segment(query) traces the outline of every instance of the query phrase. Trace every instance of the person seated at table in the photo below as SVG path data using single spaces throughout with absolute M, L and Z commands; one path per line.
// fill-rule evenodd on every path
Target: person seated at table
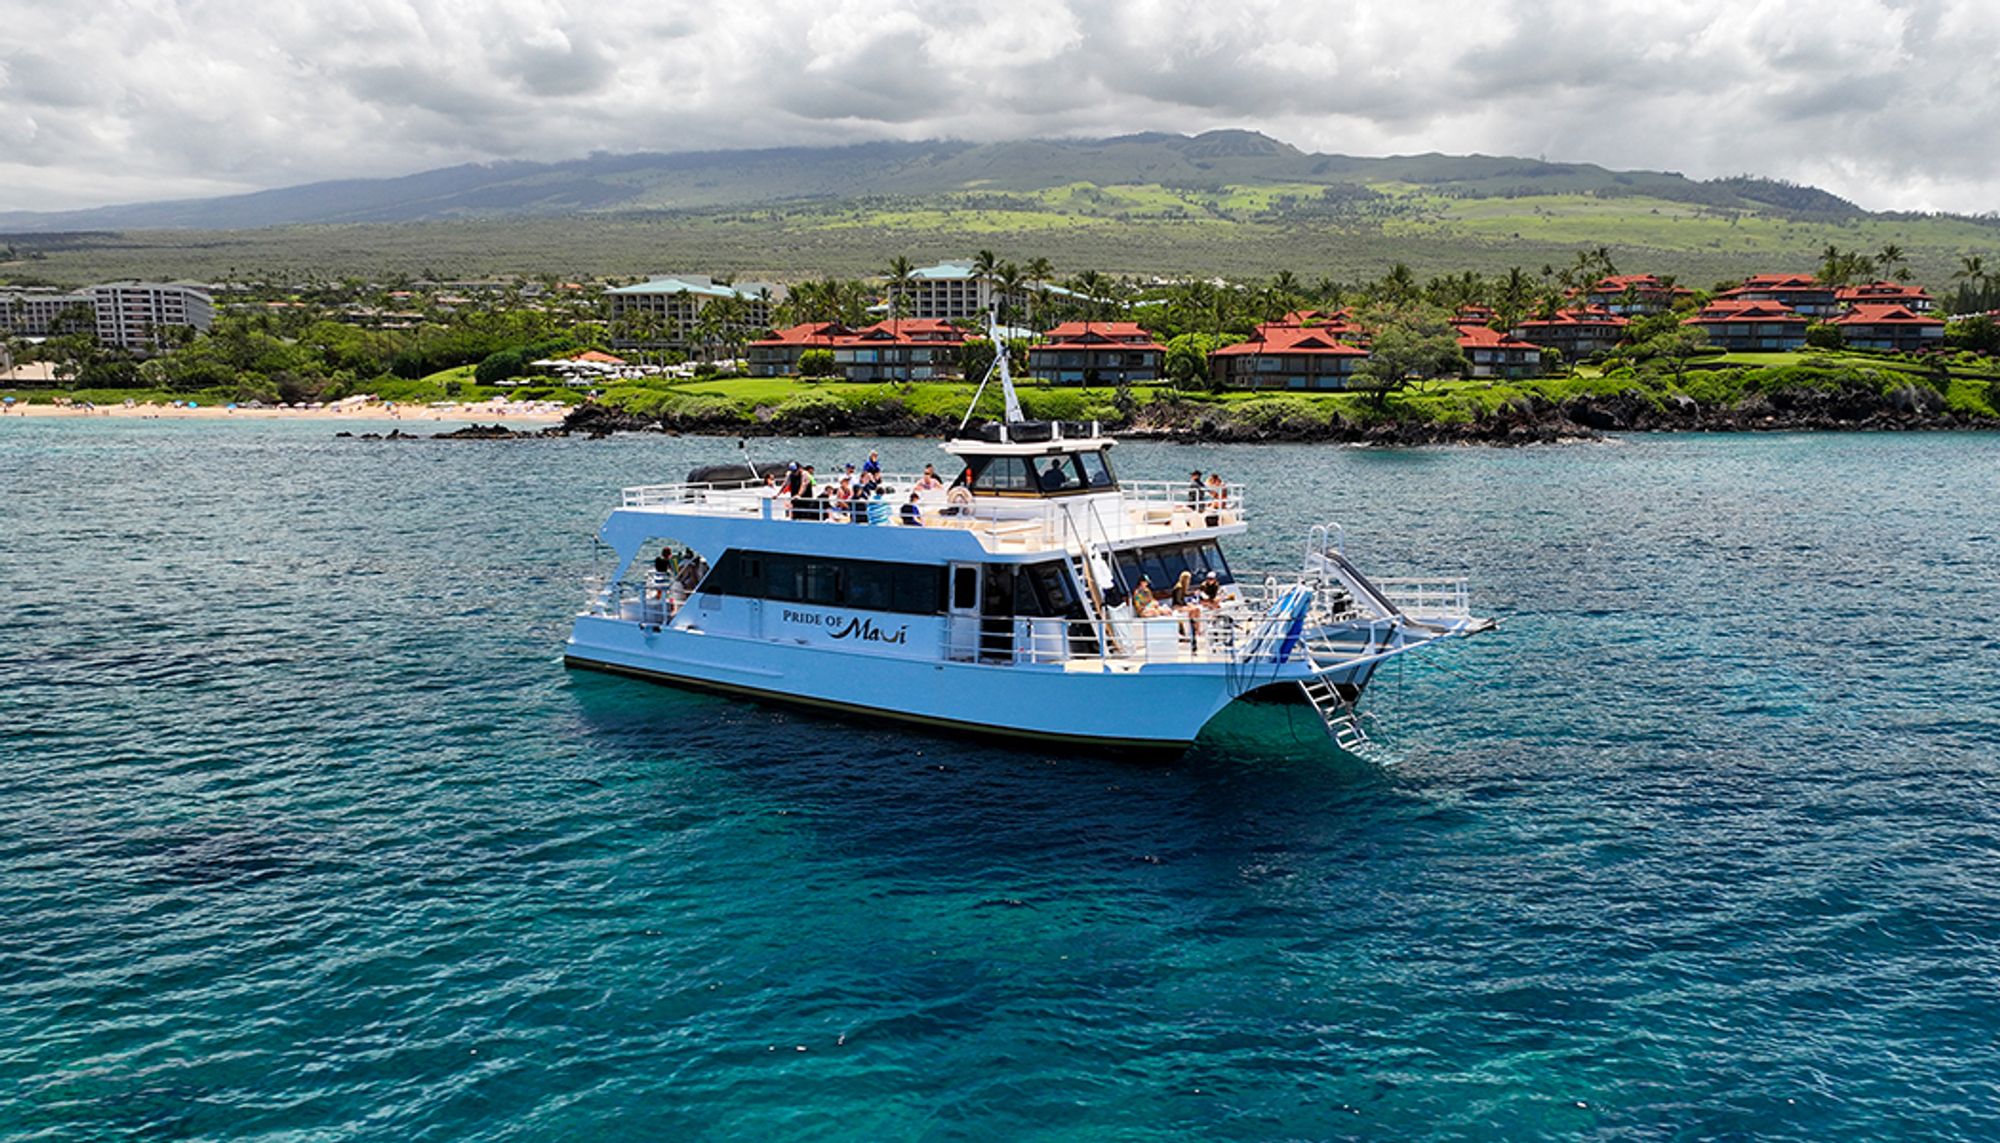
M 918 493 L 913 491 L 900 509 L 901 523 L 908 526 L 923 526 L 922 509 L 920 505 Z
M 1182 570 L 1170 592 L 1170 610 L 1178 616 L 1184 617 L 1185 628 L 1192 639 L 1199 639 L 1199 606 L 1193 585 L 1191 571 Z
M 1145 618 L 1161 614 L 1161 610 L 1152 591 L 1147 576 L 1141 575 L 1136 586 L 1131 594 L 1130 600 L 1136 617 Z
M 1221 586 L 1218 573 L 1212 570 L 1207 573 L 1199 589 L 1200 600 L 1203 606 L 1210 609 L 1220 609 L 1220 600 Z

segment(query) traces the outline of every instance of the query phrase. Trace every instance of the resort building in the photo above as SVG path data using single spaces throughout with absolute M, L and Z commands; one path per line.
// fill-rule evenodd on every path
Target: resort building
M 97 338 L 101 344 L 139 351 L 158 348 L 166 343 L 168 332 L 176 327 L 205 332 L 213 325 L 214 307 L 210 294 L 193 286 L 179 283 L 119 282 L 89 288 L 94 303 Z
M 89 293 L 32 292 L 0 293 L 0 331 L 13 336 L 41 337 L 67 332 L 95 330 L 95 298 Z
M 852 336 L 852 330 L 837 322 L 807 322 L 772 332 L 767 336 L 746 345 L 745 354 L 749 374 L 756 377 L 783 377 L 797 374 L 801 354 L 810 349 L 833 350 L 840 339 Z
M 1540 376 L 1542 372 L 1542 352 L 1540 346 L 1482 324 L 1462 324 L 1457 326 L 1459 347 L 1469 364 L 1468 376 L 1511 378 Z
M 1900 306 L 1917 313 L 1928 313 L 1934 308 L 1935 300 L 1922 287 L 1910 286 L 1888 281 L 1876 281 L 1860 285 L 1839 287 L 1836 292 L 1836 302 L 1843 310 L 1867 304 Z
M 1165 350 L 1150 333 L 1134 322 L 1067 322 L 1049 330 L 1043 342 L 1028 349 L 1029 369 L 1034 375 L 1061 383 L 1101 384 L 1152 383 L 1162 379 Z
M 935 319 L 902 319 L 880 322 L 856 331 L 832 322 L 802 323 L 748 344 L 746 352 L 751 375 L 765 377 L 796 375 L 802 353 L 823 348 L 833 353 L 836 377 L 850 381 L 927 380 L 958 375 L 965 335 L 949 322 Z
M 1751 276 L 1739 287 L 1715 295 L 1715 299 L 1721 301 L 1774 302 L 1804 318 L 1815 319 L 1833 317 L 1838 311 L 1835 287 L 1821 283 L 1812 275 L 1765 274 Z
M 696 344 L 703 309 L 725 298 L 731 305 L 731 313 L 723 329 L 737 337 L 769 329 L 772 306 L 783 297 L 783 288 L 764 283 L 720 284 L 703 275 L 657 276 L 645 282 L 607 290 L 613 346 L 617 348 L 637 348 L 687 350 Z
M 956 320 L 985 317 L 993 307 L 997 294 L 997 283 L 979 276 L 971 262 L 944 262 L 915 270 L 911 280 L 902 290 L 902 309 L 908 316 L 929 319 Z M 1009 299 L 1009 308 L 1017 308 L 1026 302 L 1024 298 L 1017 296 Z
M 1610 313 L 1623 316 L 1642 316 L 1668 311 L 1678 299 L 1692 296 L 1694 291 L 1670 283 L 1650 274 L 1640 275 L 1614 275 L 1601 278 L 1589 287 L 1584 296 L 1590 306 L 1599 307 Z
M 1557 311 L 1551 318 L 1520 321 L 1510 332 L 1514 337 L 1546 349 L 1552 349 L 1562 354 L 1564 361 L 1578 361 L 1612 349 L 1626 339 L 1629 319 L 1599 306 Z
M 1783 305 L 1772 301 L 1717 298 L 1696 314 L 1684 320 L 1683 325 L 1702 329 L 1713 346 L 1729 351 L 1784 351 L 1800 349 L 1804 344 L 1807 319 Z
M 1334 390 L 1347 388 L 1355 371 L 1369 356 L 1367 350 L 1341 340 L 1324 326 L 1261 325 L 1254 339 L 1219 349 L 1211 355 L 1211 373 L 1220 387 L 1254 389 Z
M 1839 329 L 1843 343 L 1847 348 L 1908 352 L 1942 347 L 1945 324 L 1943 320 L 1918 313 L 1903 305 L 1862 304 L 1835 318 L 1829 323 Z

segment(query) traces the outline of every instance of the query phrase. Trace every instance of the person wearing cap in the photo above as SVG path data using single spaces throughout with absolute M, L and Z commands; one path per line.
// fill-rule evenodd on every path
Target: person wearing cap
M 1159 608 L 1147 577 L 1142 574 L 1139 579 L 1137 585 L 1130 595 L 1135 617 L 1143 618 L 1159 614 Z
M 1207 573 L 1201 584 L 1199 591 L 1202 605 L 1211 609 L 1219 609 L 1221 586 L 1218 573 L 1212 570 Z

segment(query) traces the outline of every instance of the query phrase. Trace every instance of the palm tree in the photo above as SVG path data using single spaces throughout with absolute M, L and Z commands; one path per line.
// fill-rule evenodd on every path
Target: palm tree
M 907 291 L 914 279 L 914 267 L 907 257 L 898 254 L 891 262 L 886 273 L 890 286 L 889 310 L 892 323 L 899 321 L 902 314 L 902 304 Z
M 1054 269 L 1047 257 L 1037 256 L 1027 263 L 1024 273 L 1034 283 L 1033 302 L 1030 313 L 1030 325 L 1039 329 L 1041 312 L 1046 305 L 1047 299 L 1047 283 Z
M 998 266 L 998 257 L 990 250 L 981 250 L 976 253 L 973 264 L 973 272 L 976 288 L 982 286 L 990 288 L 996 275 Z
M 1900 280 L 1909 276 L 1909 270 L 1906 264 L 1906 253 L 1900 245 L 1893 243 L 1883 245 L 1877 256 L 1877 262 L 1884 272 Z
M 1000 311 L 1004 318 L 1007 314 L 1009 302 L 1020 294 L 1024 279 L 1023 273 L 1019 267 L 1010 261 L 999 265 L 995 272 L 999 287 Z

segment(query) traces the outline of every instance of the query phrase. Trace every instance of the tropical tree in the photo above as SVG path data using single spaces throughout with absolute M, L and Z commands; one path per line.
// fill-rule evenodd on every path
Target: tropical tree
M 889 283 L 889 312 L 892 321 L 898 321 L 903 315 L 903 305 L 907 292 L 914 280 L 914 267 L 908 258 L 898 254 L 891 262 L 885 275 Z
M 1876 256 L 1876 262 L 1883 272 L 1900 281 L 1910 276 L 1906 253 L 1902 247 L 1894 243 L 1888 243 L 1883 246 Z
M 1709 339 L 1706 331 L 1699 327 L 1677 326 L 1653 337 L 1643 343 L 1641 348 L 1652 356 L 1665 360 L 1670 365 L 1677 387 L 1683 383 L 1688 362 L 1708 349 Z
M 1367 360 L 1357 368 L 1353 388 L 1374 393 L 1378 403 L 1385 403 L 1389 393 L 1410 383 L 1423 384 L 1440 377 L 1462 373 L 1468 366 L 1459 348 L 1457 334 L 1447 314 L 1435 309 L 1374 307 L 1362 320 L 1374 331 Z
M 981 287 L 990 290 L 997 275 L 999 260 L 992 250 L 980 250 L 974 256 L 973 271 L 976 292 L 986 292 L 977 288 Z
M 1024 272 L 1033 284 L 1033 305 L 1030 312 L 1030 325 L 1039 329 L 1042 311 L 1046 308 L 1048 297 L 1048 280 L 1054 272 L 1053 264 L 1045 257 L 1037 256 L 1027 263 Z

